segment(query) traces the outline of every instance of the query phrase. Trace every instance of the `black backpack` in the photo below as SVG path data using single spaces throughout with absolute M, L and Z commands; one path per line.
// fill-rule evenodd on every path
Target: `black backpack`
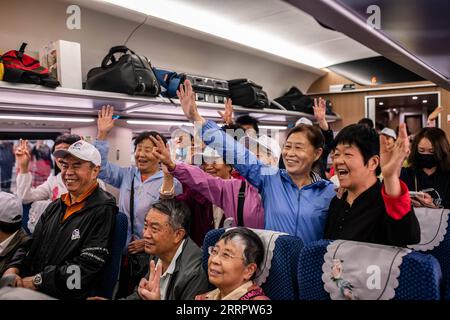
M 159 95 L 160 91 L 160 86 L 155 74 L 147 58 L 136 54 L 131 50 L 125 46 L 114 46 L 104 58 L 100 67 L 91 69 L 87 74 L 86 89 L 112 92 L 125 93 L 132 95 L 142 95 L 155 97 Z M 117 53 L 123 53 L 117 61 L 113 54 Z
M 306 113 L 313 114 L 313 100 L 307 96 L 305 96 L 297 87 L 292 87 L 287 93 L 282 96 L 275 99 L 274 100 L 283 106 L 288 110 L 292 111 L 296 111 Z
M 295 87 L 291 87 L 289 91 L 282 96 L 275 99 L 274 100 L 280 104 L 288 110 L 292 111 L 296 111 L 310 114 L 314 114 L 313 105 L 314 107 L 314 101 L 309 96 L 305 96 L 299 89 Z M 332 110 L 331 102 L 328 100 L 326 100 L 326 114 L 329 115 L 336 115 Z

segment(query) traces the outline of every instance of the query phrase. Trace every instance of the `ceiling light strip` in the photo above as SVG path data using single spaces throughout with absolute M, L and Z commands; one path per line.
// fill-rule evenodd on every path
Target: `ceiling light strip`
M 96 120 L 92 118 L 83 118 L 61 117 L 56 117 L 34 116 L 27 116 L 5 115 L 0 115 L 0 119 L 9 120 L 19 120 L 40 121 L 48 121 L 65 122 L 63 121 L 70 122 L 75 122 L 88 123 L 93 122 Z

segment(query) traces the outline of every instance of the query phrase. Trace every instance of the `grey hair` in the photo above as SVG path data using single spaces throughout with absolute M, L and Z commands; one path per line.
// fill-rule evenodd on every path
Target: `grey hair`
M 186 204 L 180 201 L 173 199 L 164 199 L 159 201 L 152 205 L 152 208 L 157 210 L 162 213 L 168 215 L 169 219 L 169 224 L 174 231 L 181 228 L 185 230 L 187 235 L 189 229 L 191 212 L 190 211 Z
M 256 276 L 262 266 L 264 255 L 264 245 L 262 241 L 258 235 L 250 229 L 243 227 L 239 227 L 230 229 L 223 234 L 218 241 L 223 240 L 226 244 L 229 240 L 239 244 L 243 246 L 244 264 L 247 265 L 254 262 L 257 266 L 257 270 L 252 276 L 251 280 L 253 280 Z

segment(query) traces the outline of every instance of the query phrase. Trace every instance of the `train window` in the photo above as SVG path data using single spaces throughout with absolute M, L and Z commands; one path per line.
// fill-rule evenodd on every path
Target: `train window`
M 54 140 L 28 140 L 27 153 L 17 158 L 15 155 L 16 150 L 20 145 L 20 140 L 16 139 L 14 140 L 0 140 L 0 169 L 1 191 L 16 193 L 17 188 L 16 179 L 17 175 L 24 172 L 21 166 L 25 166 L 27 172 L 31 173 L 32 178 L 31 183 L 32 187 L 37 187 L 45 182 L 49 176 L 59 172 L 52 156 L 52 149 L 54 144 Z

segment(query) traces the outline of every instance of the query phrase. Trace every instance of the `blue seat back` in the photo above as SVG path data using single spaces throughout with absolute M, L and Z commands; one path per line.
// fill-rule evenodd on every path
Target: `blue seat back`
M 395 290 L 395 295 L 394 300 L 436 300 L 440 299 L 440 287 L 442 276 L 440 266 L 437 260 L 433 256 L 413 251 L 405 256 L 400 267 L 399 285 Z M 327 240 L 321 240 L 311 243 L 303 247 L 301 251 L 298 266 L 299 299 L 304 300 L 330 300 L 329 294 L 325 291 L 322 279 L 322 266 L 324 262 L 324 256 L 331 241 Z
M 298 296 L 297 271 L 297 265 L 301 249 L 303 245 L 302 241 L 298 238 L 286 235 L 282 235 L 276 240 L 269 275 L 262 287 L 266 295 L 273 300 L 295 300 Z M 225 229 L 210 230 L 205 237 L 203 247 L 203 256 L 202 261 L 204 269 L 207 271 L 207 264 L 209 256 L 208 251 L 208 246 L 214 246 L 220 237 L 225 231 Z
M 90 295 L 104 297 L 110 299 L 114 299 L 114 292 L 119 276 L 120 269 L 123 249 L 126 243 L 128 227 L 128 221 L 127 217 L 124 213 L 118 212 L 116 216 L 113 238 L 112 239 L 110 255 L 106 263 L 102 272 L 101 278 L 95 290 Z
M 22 223 L 22 227 L 26 232 L 29 235 L 31 235 L 31 233 L 29 229 L 28 230 L 29 212 L 31 207 L 31 203 L 29 204 L 23 204 L 22 206 L 23 210 Z
M 447 231 L 445 235 L 443 240 L 440 242 L 438 246 L 431 250 L 427 251 L 418 251 L 423 253 L 430 254 L 436 258 L 440 264 L 442 271 L 443 278 L 441 290 L 442 290 L 442 298 L 446 300 L 450 300 L 450 221 L 448 221 Z
M 443 276 L 442 287 L 442 295 L 443 299 L 450 300 L 450 222 L 447 228 L 447 232 L 442 242 L 437 247 L 430 251 L 424 252 L 432 255 L 437 259 L 440 264 L 442 271 Z

